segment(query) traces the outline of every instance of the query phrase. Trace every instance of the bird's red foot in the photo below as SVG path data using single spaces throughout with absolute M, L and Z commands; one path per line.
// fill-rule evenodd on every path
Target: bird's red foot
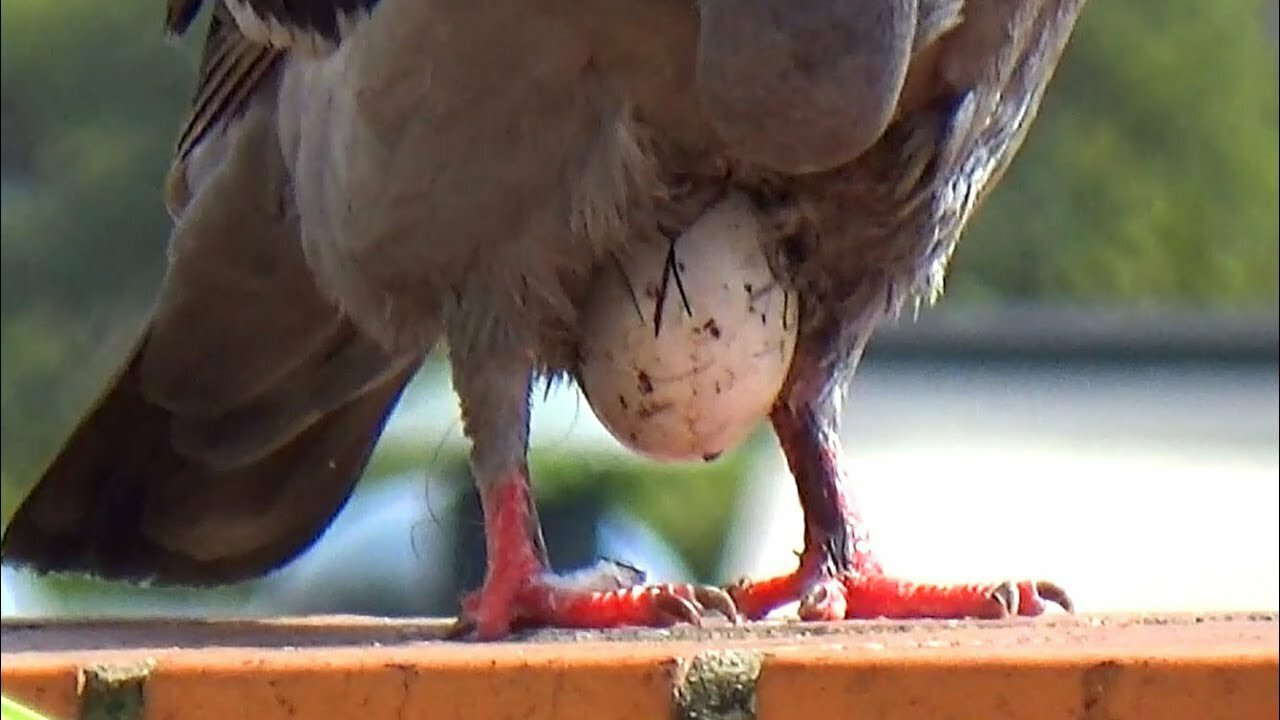
M 521 627 L 542 626 L 581 628 L 610 628 L 624 626 L 664 627 L 681 622 L 699 624 L 706 611 L 717 611 L 736 623 L 739 616 L 729 595 L 720 588 L 693 584 L 644 584 L 644 574 L 635 568 L 604 559 L 594 567 L 564 575 L 548 571 L 540 532 L 536 530 L 528 482 L 522 468 L 480 495 L 485 509 L 488 570 L 483 586 L 462 601 L 462 616 L 454 630 L 454 635 L 473 634 L 480 639 L 498 639 Z
M 627 626 L 664 627 L 679 623 L 701 624 L 703 616 L 710 611 L 718 612 L 734 623 L 740 619 L 731 597 L 721 588 L 685 583 L 645 584 L 641 571 L 604 559 L 596 567 L 566 575 L 560 575 L 545 571 L 519 578 L 492 580 L 463 600 L 463 618 L 460 629 L 473 630 L 478 639 L 494 639 L 506 635 L 513 629 L 538 626 L 603 629 Z
M 799 601 L 798 615 L 805 620 L 836 620 L 862 618 L 997 618 L 1040 615 L 1053 602 L 1069 612 L 1074 608 L 1066 593 L 1056 584 L 1042 581 L 1002 582 L 946 585 L 909 582 L 886 574 L 873 554 L 864 523 L 855 508 L 840 463 L 841 451 L 829 417 L 807 405 L 780 403 L 771 414 L 772 424 L 796 481 L 805 516 L 806 540 L 798 569 L 792 574 L 760 581 L 744 580 L 727 589 L 742 614 L 749 619 L 760 619 L 773 610 L 794 601 Z
M 972 618 L 995 619 L 1013 616 L 1035 616 L 1043 613 L 1051 602 L 1070 612 L 1073 603 L 1058 585 L 1045 581 L 1033 581 L 953 585 L 924 584 L 905 581 L 875 572 L 842 571 L 833 573 L 815 572 L 802 568 L 789 575 L 762 581 L 743 580 L 727 590 L 740 611 L 747 618 L 760 619 L 774 609 L 793 601 L 799 601 L 798 615 L 804 620 L 821 621 L 862 618 Z

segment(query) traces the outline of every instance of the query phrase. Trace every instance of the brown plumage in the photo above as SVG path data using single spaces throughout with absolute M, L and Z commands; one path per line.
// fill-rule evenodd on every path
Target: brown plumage
M 835 434 L 840 394 L 877 322 L 939 292 L 946 261 L 975 206 L 1000 178 L 1027 131 L 1084 0 L 693 0 L 458 3 L 451 0 L 228 0 L 216 6 L 189 121 L 181 132 L 168 194 L 175 221 L 170 266 L 147 331 L 120 375 L 73 435 L 4 533 L 4 559 L 41 569 L 202 585 L 258 575 L 294 557 L 320 533 L 350 492 L 395 397 L 427 351 L 446 338 L 486 517 L 490 562 L 486 586 L 464 604 L 466 621 L 486 637 L 501 636 L 516 622 L 607 625 L 693 619 L 703 606 L 755 615 L 796 597 L 806 617 L 1033 614 L 1063 596 L 1052 584 L 987 584 L 964 590 L 912 586 L 885 576 L 871 555 L 841 478 Z M 633 591 L 628 572 L 550 582 L 525 468 L 529 392 L 538 374 L 576 372 L 577 315 L 595 273 L 636 243 L 668 242 L 729 188 L 745 191 L 771 230 L 766 244 L 802 298 L 802 329 L 790 375 L 771 417 L 798 483 L 807 526 L 805 555 L 795 575 L 720 591 L 692 585 Z M 185 30 L 199 3 L 173 0 L 168 27 Z

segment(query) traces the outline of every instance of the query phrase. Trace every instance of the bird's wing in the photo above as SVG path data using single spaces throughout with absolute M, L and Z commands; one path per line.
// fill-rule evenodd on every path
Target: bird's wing
M 951 0 L 930 0 L 929 26 L 899 99 L 897 119 L 868 153 L 833 174 L 795 180 L 820 200 L 815 216 L 831 219 L 833 226 L 813 248 L 814 256 L 804 265 L 818 270 L 799 276 L 823 312 L 813 314 L 818 328 L 809 332 L 814 367 L 791 371 L 815 398 L 842 387 L 855 370 L 865 344 L 883 319 L 913 305 L 938 299 L 948 263 L 967 222 L 1010 165 L 1028 131 L 1085 0 L 966 0 L 961 8 Z M 854 242 L 830 241 L 847 234 Z
M 336 46 L 359 17 L 372 9 L 378 0 L 215 0 L 198 72 L 195 92 L 175 149 L 175 163 L 181 163 L 211 130 L 242 112 L 245 102 L 286 51 L 297 49 L 315 51 Z M 205 0 L 167 0 L 165 30 L 172 35 L 185 35 L 201 9 Z
M 250 40 L 242 32 L 222 0 L 218 0 L 213 7 L 192 98 L 178 134 L 165 190 L 166 204 L 176 218 L 191 199 L 187 166 L 192 153 L 213 135 L 224 131 L 230 123 L 239 117 L 264 80 L 278 64 L 286 51 Z M 170 0 L 165 27 L 174 34 L 186 33 L 200 8 L 201 0 Z
M 965 0 L 961 23 L 944 20 L 942 38 L 921 56 L 927 60 L 913 68 L 899 105 L 900 118 L 854 168 L 859 177 L 851 186 L 859 189 L 860 212 L 869 226 L 888 228 L 878 248 L 867 252 L 879 262 L 904 264 L 890 273 L 899 278 L 912 278 L 911 285 L 898 287 L 887 305 L 897 309 L 903 300 L 937 299 L 950 255 L 974 211 L 997 184 L 1016 155 L 1032 123 L 1085 0 Z
M 242 113 L 248 100 L 286 53 L 295 52 L 314 55 L 332 50 L 379 0 L 214 0 L 192 100 L 177 139 L 171 172 L 166 186 L 166 202 L 175 216 L 190 199 L 186 178 L 185 165 L 193 151 L 212 133 L 219 131 Z M 166 32 L 175 36 L 187 33 L 206 0 L 167 0 L 165 23 Z
M 963 92 L 951 115 L 945 139 L 935 159 L 938 182 L 934 193 L 938 234 L 937 248 L 945 262 L 972 213 L 1000 180 L 1020 148 L 1033 121 L 1085 0 L 1032 0 L 1028 2 L 1009 2 L 1002 0 L 967 2 L 965 25 L 952 44 L 945 49 L 939 70 L 942 81 Z
M 179 133 L 174 154 L 175 162 L 182 162 L 213 128 L 239 115 L 263 78 L 279 60 L 283 50 L 251 41 L 242 34 L 222 2 L 218 2 L 213 11 L 197 75 L 195 91 L 185 120 Z M 186 4 L 196 6 L 195 2 L 188 0 Z
M 165 277 L 148 323 L 129 359 L 73 433 L 6 527 L 1 551 L 5 560 L 37 569 L 187 584 L 219 583 L 259 575 L 300 553 L 320 534 L 351 493 L 391 407 L 421 358 L 394 356 L 359 331 L 318 286 L 304 254 L 290 176 L 279 142 L 273 66 L 281 51 L 248 41 L 218 8 L 212 22 L 193 109 L 181 137 L 174 172 L 189 190 L 176 210 Z

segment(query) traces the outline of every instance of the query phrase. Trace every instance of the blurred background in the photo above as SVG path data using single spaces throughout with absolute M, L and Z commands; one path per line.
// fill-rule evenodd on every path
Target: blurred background
M 1047 576 L 1070 588 L 1082 610 L 1277 609 L 1279 579 L 1277 372 L 1278 244 L 1277 13 L 1275 0 L 1134 0 L 1089 4 L 1019 159 L 970 228 L 956 253 L 944 302 L 878 336 L 846 404 L 845 437 L 852 479 L 885 565 L 898 574 L 939 581 Z M 192 81 L 201 30 L 176 44 L 161 37 L 159 3 L 105 3 L 94 0 L 5 0 L 0 8 L 2 266 L 0 463 L 5 521 L 132 342 L 162 271 L 168 227 L 159 189 Z M 439 361 L 430 364 L 406 394 L 355 497 L 323 539 L 298 561 L 263 580 L 217 591 L 142 589 L 68 578 L 39 579 L 4 568 L 4 614 L 260 614 L 327 612 L 447 615 L 482 576 L 482 540 L 453 395 Z M 562 388 L 536 406 L 533 463 L 553 563 L 567 569 L 605 555 L 643 566 L 655 579 L 719 581 L 792 569 L 802 530 L 793 485 L 767 432 L 712 464 L 660 466 L 626 454 L 603 430 L 573 388 Z

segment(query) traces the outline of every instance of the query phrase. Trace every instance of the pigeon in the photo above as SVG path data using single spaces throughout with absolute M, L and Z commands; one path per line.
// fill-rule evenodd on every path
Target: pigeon
M 153 583 L 210 586 L 263 576 L 312 545 L 347 501 L 401 392 L 431 351 L 446 346 L 483 513 L 487 566 L 482 586 L 462 599 L 458 633 L 487 641 L 530 626 L 596 628 L 697 623 L 713 613 L 754 620 L 794 601 L 803 620 L 1032 616 L 1072 602 L 1058 584 L 1033 580 L 944 585 L 911 582 L 881 568 L 851 494 L 838 437 L 841 401 L 868 340 L 881 322 L 938 298 L 949 257 L 972 214 L 1001 178 L 1028 132 L 1084 2 L 1074 0 L 214 0 L 196 88 L 164 189 L 173 222 L 166 273 L 146 325 L 121 368 L 17 510 L 0 547 L 4 562 L 33 569 Z M 799 306 L 798 337 L 784 384 L 767 417 L 796 482 L 806 531 L 793 573 L 720 587 L 695 583 L 646 583 L 644 573 L 619 561 L 557 574 L 544 548 L 527 461 L 531 392 L 546 379 L 577 376 L 580 319 L 594 278 L 632 248 L 670 241 L 730 191 L 747 196 Z M 202 0 L 168 0 L 166 29 L 184 34 L 200 13 Z

